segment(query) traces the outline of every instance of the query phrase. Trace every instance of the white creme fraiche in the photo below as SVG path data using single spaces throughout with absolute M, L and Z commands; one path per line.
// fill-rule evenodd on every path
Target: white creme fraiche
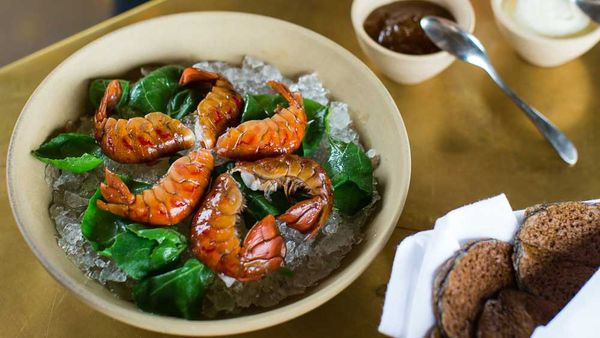
M 584 30 L 590 24 L 590 20 L 574 3 L 569 0 L 516 0 L 513 15 L 516 22 L 521 26 L 543 36 L 554 37 L 563 37 L 575 34 Z

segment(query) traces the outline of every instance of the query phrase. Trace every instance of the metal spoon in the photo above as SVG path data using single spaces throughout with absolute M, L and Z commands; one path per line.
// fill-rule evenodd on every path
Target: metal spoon
M 459 59 L 465 62 L 476 66 L 484 70 L 515 104 L 524 111 L 529 119 L 534 123 L 537 128 L 553 147 L 564 162 L 574 166 L 578 159 L 578 154 L 576 149 L 572 142 L 550 121 L 543 115 L 535 109 L 531 107 L 518 97 L 504 82 L 499 76 L 491 64 L 484 48 L 480 41 L 472 35 L 462 30 L 456 23 L 442 18 L 431 16 L 426 16 L 419 23 L 429 38 L 441 49 L 455 56 Z
M 572 0 L 579 8 L 593 20 L 599 23 L 600 23 L 600 0 Z

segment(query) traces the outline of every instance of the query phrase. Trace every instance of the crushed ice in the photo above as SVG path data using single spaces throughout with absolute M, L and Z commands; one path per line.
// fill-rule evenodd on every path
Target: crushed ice
M 359 136 L 353 126 L 353 122 L 349 114 L 348 105 L 345 103 L 335 101 L 330 103 L 330 108 L 328 122 L 330 134 L 333 138 L 349 143 L 359 144 Z
M 275 305 L 289 296 L 301 294 L 339 267 L 343 258 L 361 239 L 361 228 L 367 221 L 376 203 L 380 198 L 376 190 L 373 203 L 354 216 L 346 217 L 334 211 L 319 235 L 307 241 L 304 235 L 279 223 L 280 232 L 285 239 L 287 252 L 285 262 L 288 273 L 282 272 L 271 273 L 259 282 L 241 283 L 216 279 L 207 292 L 204 303 L 204 314 L 212 318 L 221 313 L 235 313 L 251 306 L 267 307 Z M 74 174 L 47 166 L 46 171 L 46 180 L 53 190 L 53 198 L 49 211 L 56 225 L 58 244 L 75 264 L 87 275 L 105 285 L 116 282 L 129 288 L 127 276 L 110 260 L 96 254 L 81 233 L 80 223 L 88 201 L 103 178 L 103 165 L 86 174 Z M 303 96 L 325 105 L 330 104 L 329 126 L 332 136 L 343 141 L 359 144 L 359 135 L 353 127 L 347 104 L 340 102 L 329 102 L 328 93 L 315 73 L 300 76 L 296 82 L 284 77 L 277 68 L 254 57 L 247 56 L 243 59 L 241 67 L 218 61 L 206 61 L 195 63 L 195 67 L 223 73 L 242 95 L 249 94 L 274 93 L 266 84 L 267 79 L 285 82 L 292 90 L 301 92 Z M 109 160 L 105 160 L 106 167 L 120 174 L 125 174 L 151 184 L 156 183 L 169 167 L 168 158 L 151 165 L 125 165 Z M 328 138 L 324 138 L 313 158 L 323 163 L 328 158 L 329 146 Z M 77 131 L 90 134 L 93 124 L 90 116 L 81 118 Z M 198 120 L 196 114 L 190 114 L 182 121 L 199 135 Z M 376 165 L 379 155 L 373 150 L 369 150 L 367 154 Z
M 53 193 L 53 200 L 49 210 L 50 215 L 55 222 L 57 233 L 57 242 L 71 260 L 88 276 L 104 284 L 108 282 L 125 282 L 128 276 L 119 269 L 112 261 L 97 254 L 83 236 L 81 232 L 80 224 L 89 199 L 97 188 L 98 184 L 92 185 L 88 182 L 98 182 L 102 171 L 98 169 L 82 174 L 75 174 L 57 169 L 51 166 L 47 166 L 46 173 L 47 178 L 54 179 L 52 183 Z

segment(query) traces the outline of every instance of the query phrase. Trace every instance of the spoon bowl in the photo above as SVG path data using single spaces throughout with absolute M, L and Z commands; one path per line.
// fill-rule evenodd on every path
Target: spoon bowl
M 484 67 L 490 63 L 485 49 L 481 42 L 471 34 L 464 31 L 452 21 L 437 17 L 429 16 L 422 19 L 420 24 L 430 39 L 441 49 L 453 55 L 460 60 L 485 69 Z

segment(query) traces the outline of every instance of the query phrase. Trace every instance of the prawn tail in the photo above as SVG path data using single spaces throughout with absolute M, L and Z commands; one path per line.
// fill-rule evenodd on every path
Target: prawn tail
M 129 205 L 119 204 L 115 204 L 107 203 L 99 199 L 96 202 L 96 206 L 100 209 L 111 213 L 118 216 L 126 218 L 130 216 L 130 210 Z
M 280 82 L 270 80 L 266 82 L 271 88 L 284 97 L 284 98 L 291 106 L 293 105 L 300 109 L 303 109 L 303 102 L 301 94 L 291 92 L 288 87 L 284 84 Z
M 118 103 L 121 98 L 122 93 L 122 89 L 119 80 L 112 80 L 107 86 L 98 108 L 95 114 L 95 118 L 96 128 L 103 127 L 105 122 L 108 117 L 110 111 L 111 111 L 116 107 Z
M 101 193 L 103 197 L 107 202 L 112 203 L 124 205 L 129 205 L 134 203 L 135 199 L 135 195 L 131 193 L 131 192 L 125 183 L 121 179 L 119 176 L 112 172 L 107 168 L 105 168 L 106 183 L 101 183 L 100 187 Z
M 315 235 L 322 225 L 321 222 L 324 205 L 322 199 L 318 197 L 313 197 L 313 198 L 302 201 L 292 206 L 283 214 L 278 217 L 279 220 L 286 223 L 290 227 L 303 233 L 310 232 L 307 239 Z
M 219 79 L 219 74 L 203 70 L 192 67 L 189 67 L 184 69 L 180 78 L 179 83 L 180 86 L 184 86 L 191 83 L 197 82 L 213 81 Z
M 250 281 L 260 279 L 267 272 L 276 270 L 283 264 L 286 251 L 285 243 L 278 230 L 276 221 L 273 215 L 268 215 L 253 226 L 249 231 L 242 245 L 240 253 L 243 270 L 243 276 L 237 279 L 244 281 Z

